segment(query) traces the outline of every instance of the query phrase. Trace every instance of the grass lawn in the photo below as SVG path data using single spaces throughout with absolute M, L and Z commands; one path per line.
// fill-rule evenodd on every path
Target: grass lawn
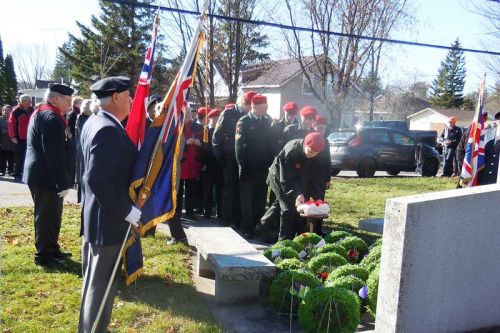
M 370 242 L 375 238 L 379 237 L 377 235 L 357 230 L 358 223 L 360 219 L 380 218 L 384 217 L 386 199 L 391 198 L 416 194 L 445 190 L 454 189 L 456 185 L 456 179 L 433 177 L 429 178 L 419 177 L 390 177 L 360 178 L 355 178 L 333 177 L 331 183 L 331 189 L 327 191 L 326 198 L 330 205 L 331 211 L 329 219 L 324 222 L 326 227 L 336 230 L 340 229 L 349 231 L 361 237 Z
M 32 210 L 27 208 L 14 208 L 0 209 L 0 231 L 2 243 L 0 289 L 0 328 L 2 333 L 53 332 L 76 332 L 79 314 L 81 285 L 80 266 L 79 208 L 75 205 L 64 207 L 63 224 L 60 237 L 62 249 L 73 253 L 72 260 L 64 271 L 47 270 L 33 264 L 34 242 Z M 160 234 L 143 240 L 146 272 L 135 284 L 127 287 L 123 283 L 119 289 L 119 294 L 116 298 L 110 328 L 114 332 L 222 332 L 198 297 L 190 277 L 189 249 L 181 244 L 169 247 L 165 245 L 166 238 Z

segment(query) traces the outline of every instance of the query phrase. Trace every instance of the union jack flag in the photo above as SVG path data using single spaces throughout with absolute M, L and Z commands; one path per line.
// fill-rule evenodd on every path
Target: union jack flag
M 145 60 L 140 75 L 136 92 L 134 98 L 126 128 L 126 130 L 132 142 L 140 149 L 144 142 L 146 119 L 146 113 L 148 98 L 149 95 L 154 64 L 154 55 L 157 37 L 158 25 L 158 14 L 154 19 L 152 36 L 151 41 L 145 56 Z
M 484 95 L 485 83 L 484 79 L 480 86 L 476 110 L 469 130 L 469 135 L 465 151 L 465 155 L 461 172 L 461 179 L 460 184 L 464 187 L 469 187 L 476 186 L 478 182 L 478 174 L 480 170 L 484 168 L 485 164 L 484 154 L 485 142 L 485 127 L 483 115 L 484 109 Z

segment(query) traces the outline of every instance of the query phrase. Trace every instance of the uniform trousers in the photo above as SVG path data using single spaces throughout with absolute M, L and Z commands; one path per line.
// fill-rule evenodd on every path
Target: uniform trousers
M 217 216 L 220 218 L 222 214 L 222 202 L 223 180 L 223 175 L 217 164 L 213 165 L 208 165 L 202 176 L 203 184 L 203 198 L 204 214 L 206 217 L 210 216 L 212 212 L 213 200 L 213 194 L 215 189 L 215 196 L 216 208 Z
M 457 166 L 456 153 L 456 149 L 447 147 L 445 153 L 445 157 L 443 169 L 443 176 L 445 176 L 450 177 L 454 175 L 458 168 Z
M 2 150 L 0 153 L 0 174 L 5 173 L 9 174 L 13 174 L 14 172 L 14 150 Z
M 266 179 L 268 172 L 268 168 L 253 168 L 246 171 L 246 173 L 239 180 L 241 207 L 241 228 L 244 232 L 253 233 L 254 228 L 259 222 L 265 211 L 265 207 L 267 199 L 267 188 Z
M 180 220 L 182 212 L 183 204 L 184 203 L 186 210 L 186 215 L 192 215 L 194 208 L 190 196 L 193 192 L 195 187 L 195 179 L 190 179 L 182 180 L 181 178 L 177 192 L 177 201 L 176 210 L 174 216 L 168 221 L 171 237 L 177 240 L 182 240 L 187 238 L 187 237 L 184 231 Z
M 107 246 L 88 243 L 83 240 L 82 245 L 82 267 L 83 279 L 80 314 L 78 329 L 78 333 L 85 333 L 90 332 L 95 321 L 109 281 L 111 277 L 113 269 L 121 248 L 121 244 Z M 110 321 L 112 312 L 114 298 L 117 292 L 117 287 L 120 274 L 117 273 L 111 286 L 104 308 L 97 326 L 96 333 L 107 332 L 107 327 Z
M 265 241 L 269 243 L 275 243 L 277 239 L 279 231 L 280 221 L 280 205 L 278 200 L 274 194 L 274 192 L 271 188 L 272 198 L 274 199 L 265 213 L 261 219 L 260 224 L 258 224 L 254 231 Z
M 224 156 L 224 181 L 222 205 L 222 214 L 223 222 L 227 225 L 235 224 L 235 226 L 239 226 L 241 216 L 241 212 L 239 192 L 239 171 L 237 162 L 234 154 L 229 154 Z
M 60 247 L 58 243 L 58 239 L 60 231 L 63 207 L 63 198 L 60 198 L 55 190 L 50 190 L 42 189 L 31 186 L 29 187 L 34 203 L 34 216 L 35 238 L 35 246 L 37 251 L 35 257 L 43 259 L 49 259 L 53 258 L 55 254 L 60 252 Z
M 26 139 L 18 139 L 18 142 L 15 146 L 15 174 L 15 178 L 21 178 L 22 176 L 23 171 L 24 167 L 25 155 L 26 155 L 27 143 Z
M 289 239 L 293 239 L 296 233 L 297 233 L 302 229 L 298 224 L 299 216 L 296 210 L 295 203 L 295 198 L 293 196 L 287 195 L 284 193 L 278 181 L 273 178 L 270 179 L 270 186 L 276 196 L 279 205 L 280 213 L 280 222 L 278 240 Z

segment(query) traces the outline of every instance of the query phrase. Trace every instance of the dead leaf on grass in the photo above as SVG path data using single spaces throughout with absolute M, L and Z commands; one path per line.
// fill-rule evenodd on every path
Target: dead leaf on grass
M 178 332 L 176 327 L 174 327 L 176 326 L 172 324 L 171 326 L 167 328 L 166 333 L 176 333 Z

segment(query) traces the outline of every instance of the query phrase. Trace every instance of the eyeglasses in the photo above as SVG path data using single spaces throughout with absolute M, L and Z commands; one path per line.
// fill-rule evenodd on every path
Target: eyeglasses
M 66 98 L 64 95 L 58 94 L 58 98 L 59 97 L 67 102 L 71 104 L 72 98 L 71 100 L 71 96 L 70 98 Z

